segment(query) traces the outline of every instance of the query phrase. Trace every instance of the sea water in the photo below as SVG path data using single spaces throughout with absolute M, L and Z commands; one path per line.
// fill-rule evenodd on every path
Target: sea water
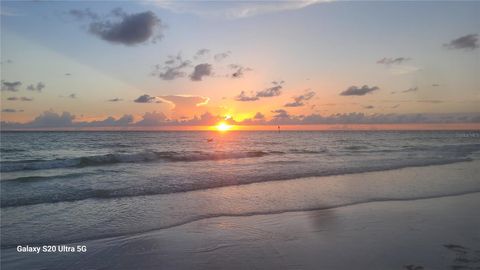
M 336 182 L 323 176 L 354 174 L 414 167 L 446 164 L 480 159 L 480 132 L 466 131 L 286 131 L 278 132 L 260 131 L 198 132 L 1 132 L 1 224 L 2 248 L 25 244 L 59 244 L 136 233 L 165 228 L 208 217 L 226 215 L 246 215 L 297 210 L 316 209 L 376 199 L 399 199 L 451 194 L 480 190 L 480 181 L 471 181 L 475 176 L 466 177 L 465 183 L 427 182 L 412 175 L 409 183 L 388 179 L 372 182 L 367 179 L 354 182 Z

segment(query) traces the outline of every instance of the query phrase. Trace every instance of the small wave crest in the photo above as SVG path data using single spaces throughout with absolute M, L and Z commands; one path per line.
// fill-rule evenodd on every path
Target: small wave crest
M 187 162 L 230 159 L 249 158 L 261 157 L 273 154 L 281 154 L 284 152 L 274 151 L 270 152 L 260 151 L 230 152 L 203 152 L 199 151 L 191 152 L 179 152 L 167 151 L 163 152 L 149 151 L 144 152 L 124 154 L 119 153 L 71 158 L 64 159 L 46 160 L 15 161 L 7 162 L 2 162 L 0 166 L 2 172 L 11 172 L 27 170 L 39 170 L 78 167 L 97 166 L 121 163 L 135 163 L 156 161 L 177 162 Z

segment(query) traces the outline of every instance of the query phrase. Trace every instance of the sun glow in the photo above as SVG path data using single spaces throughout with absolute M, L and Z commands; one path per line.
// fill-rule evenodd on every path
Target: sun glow
M 227 131 L 231 129 L 232 127 L 232 126 L 225 123 L 225 122 L 221 122 L 216 125 L 216 129 L 219 131 Z

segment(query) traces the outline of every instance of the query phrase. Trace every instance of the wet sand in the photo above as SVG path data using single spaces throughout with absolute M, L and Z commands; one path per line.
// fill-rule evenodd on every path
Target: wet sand
M 206 219 L 167 229 L 137 235 L 104 239 L 79 243 L 88 247 L 87 253 L 55 254 L 19 254 L 13 249 L 2 250 L 3 264 L 1 269 L 416 269 L 478 269 L 480 265 L 480 216 L 477 209 L 480 204 L 480 192 L 470 194 L 418 200 L 373 202 L 322 210 L 239 217 L 221 217 Z

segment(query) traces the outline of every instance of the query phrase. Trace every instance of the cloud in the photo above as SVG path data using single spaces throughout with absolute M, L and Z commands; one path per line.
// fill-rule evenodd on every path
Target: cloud
M 153 76 L 157 76 L 164 80 L 173 80 L 177 78 L 184 77 L 187 75 L 183 70 L 188 67 L 191 66 L 191 62 L 188 60 L 184 60 L 180 54 L 176 56 L 169 55 L 167 61 L 165 61 L 163 66 L 158 65 L 158 64 L 154 66 L 154 70 L 152 73 Z
M 139 103 L 154 103 L 152 102 L 159 103 L 163 103 L 157 97 L 148 95 L 149 94 L 145 94 L 138 97 L 138 98 L 134 100 L 134 102 Z
M 281 94 L 281 90 L 283 87 L 284 81 L 273 81 L 272 84 L 274 86 L 272 86 L 260 91 L 257 91 L 255 95 L 248 96 L 245 92 L 246 91 L 242 91 L 239 95 L 234 98 L 237 101 L 241 101 L 246 102 L 259 100 L 260 98 L 271 97 L 279 96 Z
M 241 65 L 236 64 L 232 64 L 228 66 L 235 71 L 229 76 L 232 78 L 239 78 L 243 77 L 244 73 L 253 70 L 250 68 L 241 66 Z
M 118 98 L 115 98 L 107 100 L 109 102 L 119 102 L 124 100 L 119 98 Z
M 376 86 L 370 87 L 366 85 L 361 86 L 363 87 L 351 86 L 347 89 L 344 91 L 340 93 L 340 95 L 345 96 L 362 96 L 380 89 Z
M 165 121 L 166 123 L 167 118 L 164 114 L 160 112 L 158 113 L 154 111 L 155 112 L 146 112 L 143 116 L 142 120 L 141 120 L 134 125 L 141 126 L 159 126 L 164 124 Z
M 364 109 L 372 109 L 376 108 L 372 105 L 366 105 L 368 106 L 363 106 Z
M 200 1 L 184 1 L 166 0 L 164 1 L 155 1 L 151 3 L 168 10 L 178 13 L 188 13 L 207 18 L 228 19 L 237 19 L 260 15 L 263 14 L 279 12 L 304 8 L 313 4 L 327 1 L 319 0 L 302 0 L 277 2 L 269 1 L 222 1 L 205 3 Z
M 444 44 L 444 47 L 451 49 L 473 50 L 479 47 L 478 38 L 478 34 L 470 34 L 458 38 L 453 40 L 446 44 Z
M 261 120 L 265 119 L 265 115 L 259 112 L 258 112 L 254 115 L 253 119 L 257 120 Z
M 199 64 L 195 66 L 194 70 L 190 76 L 190 79 L 193 81 L 201 81 L 203 77 L 210 76 L 212 73 L 212 65 L 211 65 L 207 63 L 202 63 L 204 64 Z
M 82 20 L 87 19 L 95 20 L 99 19 L 100 16 L 88 8 L 82 10 L 80 9 L 73 9 L 68 12 L 69 15 L 78 20 Z
M 28 85 L 26 89 L 32 91 L 37 91 L 41 92 L 45 87 L 46 85 L 42 82 L 38 82 L 37 85 L 32 84 Z
M 142 12 L 140 13 L 128 14 L 120 8 L 115 8 L 108 15 L 102 16 L 88 9 L 81 10 L 77 9 L 70 10 L 68 14 L 72 17 L 78 20 L 86 20 L 90 21 L 88 28 L 90 33 L 102 39 L 111 43 L 132 46 L 149 41 L 153 43 L 162 38 L 163 34 L 163 31 L 166 27 L 158 16 L 151 11 Z
M 3 108 L 1 112 L 6 113 L 10 113 L 23 112 L 23 110 L 19 110 L 8 108 L 4 109 Z
M 73 123 L 74 126 L 79 127 L 115 127 L 128 126 L 134 122 L 134 118 L 133 115 L 130 115 L 126 114 L 116 120 L 114 117 L 110 116 L 105 119 L 100 121 L 82 122 Z
M 282 109 L 280 109 L 276 110 L 270 111 L 275 114 L 272 117 L 275 119 L 286 119 L 290 118 L 290 116 L 287 111 Z
M 418 87 L 412 87 L 408 89 L 402 91 L 402 93 L 414 92 L 418 91 Z
M 298 107 L 303 106 L 305 105 L 305 101 L 307 101 L 314 97 L 315 96 L 315 92 L 313 91 L 308 91 L 308 92 L 302 95 L 294 97 L 294 102 L 288 103 L 283 106 L 288 107 Z
M 73 121 L 75 118 L 75 116 L 68 112 L 63 112 L 62 114 L 58 114 L 52 111 L 46 111 L 42 114 L 38 116 L 34 119 L 34 120 L 28 123 L 29 126 L 34 127 L 56 127 L 60 126 L 65 127 L 71 126 Z
M 258 113 L 251 119 L 246 119 L 240 122 L 233 119 L 228 120 L 228 124 L 247 125 L 307 125 L 330 124 L 400 124 L 423 123 L 480 123 L 480 113 L 474 113 L 426 114 L 367 114 L 356 112 L 342 114 L 338 113 L 325 116 L 318 114 L 304 115 L 292 115 L 282 109 L 272 111 L 273 115 L 270 120 L 266 120 L 264 114 Z M 68 112 L 64 112 L 61 114 L 50 111 L 46 111 L 31 121 L 24 123 L 1 121 L 1 128 L 5 130 L 18 129 L 53 128 L 77 128 L 100 127 L 144 127 L 177 126 L 210 126 L 215 124 L 224 119 L 224 117 L 205 112 L 198 117 L 189 118 L 183 117 L 178 120 L 168 119 L 166 115 L 161 112 L 146 112 L 138 122 L 134 122 L 134 117 L 131 115 L 125 115 L 118 119 L 110 116 L 103 120 L 99 121 L 75 121 L 75 116 Z M 21 112 L 23 110 L 7 109 L 1 111 L 7 113 Z
M 203 48 L 205 49 L 199 49 L 195 55 L 194 56 L 195 59 L 198 59 L 203 57 L 204 56 L 208 55 L 210 52 L 210 50 L 208 49 Z
M 433 84 L 432 83 L 432 87 L 439 87 L 441 85 L 439 84 L 435 84 L 437 83 Z
M 251 101 L 255 101 L 259 99 L 257 96 L 249 96 L 244 92 L 246 91 L 241 91 L 241 93 L 233 99 L 235 99 L 237 101 L 247 102 Z
M 206 112 L 207 108 L 205 107 L 208 103 L 210 99 L 208 97 L 191 95 L 167 95 L 165 96 L 158 96 L 163 100 L 173 105 L 172 112 L 178 117 L 182 117 L 193 114 L 198 113 L 202 113 Z
M 281 90 L 283 87 L 283 81 L 278 82 L 274 81 L 273 83 L 272 81 L 273 86 L 265 89 L 261 91 L 257 92 L 256 96 L 260 98 L 263 97 L 273 97 L 278 96 L 281 94 Z
M 214 59 L 219 62 L 223 60 L 228 57 L 231 53 L 231 51 L 227 51 L 225 52 L 219 53 L 214 55 Z
M 1 81 L 1 90 L 4 91 L 8 91 L 15 92 L 19 90 L 19 87 L 23 84 L 20 81 L 10 82 L 2 80 Z
M 72 99 L 76 99 L 77 97 L 75 93 L 73 93 L 68 96 L 68 97 Z
M 21 97 L 20 100 L 23 101 L 33 101 L 33 98 L 23 97 Z
M 389 65 L 400 64 L 401 64 L 407 61 L 411 60 L 411 59 L 406 57 L 388 58 L 384 57 L 376 62 L 377 64 L 381 64 L 389 66 Z
M 73 74 L 69 73 L 66 73 L 63 75 L 67 76 L 71 76 Z

